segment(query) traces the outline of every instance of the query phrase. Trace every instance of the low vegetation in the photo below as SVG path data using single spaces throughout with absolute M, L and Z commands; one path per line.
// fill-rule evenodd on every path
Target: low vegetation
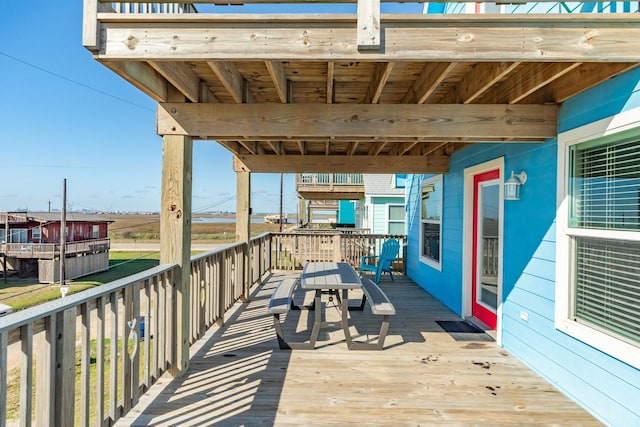
M 159 264 L 159 252 L 119 252 L 111 251 L 108 271 L 87 276 L 74 280 L 69 280 L 66 284 L 69 289 L 69 295 L 143 271 Z M 0 279 L 0 302 L 9 305 L 16 311 L 40 304 L 61 297 L 59 284 L 45 284 L 39 283 L 34 279 L 15 279 L 8 279 L 6 283 Z M 109 218 L 115 221 L 109 225 L 109 238 L 115 243 L 140 242 L 159 242 L 160 224 L 159 215 L 125 214 L 119 214 Z M 235 222 L 201 222 L 195 221 L 192 226 L 192 240 L 201 243 L 230 243 L 235 241 Z M 274 232 L 279 230 L 279 224 L 251 223 L 251 229 L 254 236 L 267 232 Z M 233 219 L 232 215 L 221 218 Z
M 122 214 L 111 217 L 114 221 L 109 227 L 109 237 L 115 242 L 155 242 L 160 240 L 160 220 L 159 215 L 132 215 Z M 192 240 L 201 243 L 229 243 L 235 241 L 235 222 L 204 222 L 194 221 L 192 224 Z M 251 231 L 254 236 L 267 232 L 275 232 L 279 230 L 279 225 L 275 224 L 257 223 L 251 223 Z M 233 216 L 215 216 L 209 215 L 202 218 L 218 218 L 233 219 Z

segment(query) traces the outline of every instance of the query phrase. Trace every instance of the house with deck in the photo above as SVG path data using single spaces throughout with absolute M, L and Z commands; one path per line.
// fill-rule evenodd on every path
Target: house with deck
M 375 234 L 405 235 L 405 182 L 406 176 L 402 174 L 368 174 L 363 176 L 365 191 L 364 198 L 358 201 L 356 208 L 356 227 L 369 229 Z
M 75 212 L 66 213 L 64 222 L 65 236 L 65 245 L 61 251 L 61 240 L 63 219 L 60 213 L 50 212 L 0 212 L 0 252 L 3 258 L 2 271 L 9 273 L 9 271 L 21 276 L 37 276 L 41 283 L 54 283 L 60 280 L 60 257 L 65 256 L 65 279 L 72 279 L 108 269 L 108 255 L 110 244 L 108 236 L 108 225 L 113 221 L 98 215 Z
M 158 102 L 156 131 L 163 139 L 160 267 L 48 305 L 0 318 L 0 382 L 7 383 L 8 347 L 17 342 L 21 351 L 19 412 L 43 425 L 72 425 L 76 413 L 82 425 L 138 425 L 379 423 L 432 424 L 437 423 L 639 425 L 638 255 L 637 161 L 640 66 L 640 15 L 635 2 L 611 3 L 562 11 L 569 5 L 552 3 L 546 12 L 466 14 L 422 13 L 424 4 L 394 5 L 367 0 L 323 10 L 286 6 L 282 13 L 265 13 L 260 0 L 247 0 L 244 6 L 215 5 L 216 0 L 140 3 L 84 0 L 83 44 L 96 59 Z M 250 176 L 254 173 L 326 173 L 407 174 L 405 275 L 381 286 L 397 308 L 382 352 L 358 352 L 345 349 L 338 330 L 320 336 L 324 343 L 315 350 L 279 350 L 266 306 L 277 285 L 295 275 L 299 264 L 287 263 L 283 234 L 269 234 L 250 239 Z M 190 257 L 192 148 L 194 138 L 221 144 L 233 153 L 237 182 L 237 244 Z M 332 247 L 304 260 L 359 262 L 362 235 L 334 240 L 314 234 L 315 248 Z M 490 332 L 467 341 L 449 336 L 441 322 L 468 320 Z M 360 340 L 373 335 L 365 313 L 352 315 Z M 142 316 L 151 339 L 139 340 L 137 321 Z M 0 413 L 6 413 L 6 396 L 0 391 Z M 300 236 L 285 236 L 298 249 Z M 34 342 L 39 352 L 34 365 Z

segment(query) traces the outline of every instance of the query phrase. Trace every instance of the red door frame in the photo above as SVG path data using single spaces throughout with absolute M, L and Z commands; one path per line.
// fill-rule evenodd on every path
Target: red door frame
M 473 244 L 472 257 L 472 316 L 477 318 L 490 327 L 495 330 L 497 327 L 497 314 L 477 303 L 477 273 L 478 249 L 478 235 L 479 229 L 478 218 L 479 208 L 478 204 L 479 196 L 479 188 L 481 183 L 486 181 L 495 180 L 500 178 L 500 169 L 495 169 L 474 176 L 473 201 L 473 229 L 472 240 Z

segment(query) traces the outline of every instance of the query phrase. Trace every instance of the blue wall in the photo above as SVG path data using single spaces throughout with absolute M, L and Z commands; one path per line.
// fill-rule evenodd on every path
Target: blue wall
M 339 200 L 339 207 L 337 221 L 338 224 L 347 225 L 355 225 L 355 202 L 348 200 Z
M 462 314 L 462 265 L 463 169 L 502 156 L 505 161 L 505 172 L 526 170 L 529 179 L 522 189 L 520 201 L 504 201 L 504 253 L 502 317 L 502 343 L 504 347 L 604 422 L 617 426 L 640 426 L 640 371 L 605 354 L 555 329 L 554 322 L 555 299 L 555 234 L 557 141 L 553 139 L 541 144 L 476 144 L 453 154 L 449 173 L 444 176 L 442 272 L 419 262 L 419 201 L 421 176 L 411 176 L 407 183 L 410 192 L 408 198 L 408 273 L 417 283 L 458 313 Z M 560 111 L 559 133 L 640 106 L 640 69 L 622 75 L 565 102 Z M 520 318 L 520 311 L 528 312 L 528 323 Z

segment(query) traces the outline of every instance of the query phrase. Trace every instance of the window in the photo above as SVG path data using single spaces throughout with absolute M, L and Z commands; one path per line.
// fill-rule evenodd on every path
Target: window
M 405 235 L 405 209 L 404 205 L 388 205 L 388 233 L 394 235 Z
M 574 133 L 568 133 L 572 139 L 559 137 L 559 159 L 566 168 L 562 175 L 561 199 L 565 201 L 559 210 L 558 223 L 558 262 L 556 327 L 607 353 L 638 367 L 640 357 L 640 126 L 634 129 L 593 136 L 593 131 L 585 132 L 590 138 L 576 139 Z M 568 267 L 562 260 L 568 258 Z
M 41 238 L 41 229 L 36 227 L 31 230 L 32 236 L 32 240 L 38 240 L 38 242 Z
M 442 200 L 442 175 L 437 176 L 423 181 L 421 188 L 421 217 L 420 252 L 421 260 L 434 267 L 440 269 L 441 263 L 441 222 Z
M 92 238 L 95 239 L 99 238 L 100 236 L 100 226 L 96 224 L 92 225 Z
M 396 174 L 394 175 L 395 181 L 395 188 L 405 188 L 405 186 L 406 178 L 407 174 Z

